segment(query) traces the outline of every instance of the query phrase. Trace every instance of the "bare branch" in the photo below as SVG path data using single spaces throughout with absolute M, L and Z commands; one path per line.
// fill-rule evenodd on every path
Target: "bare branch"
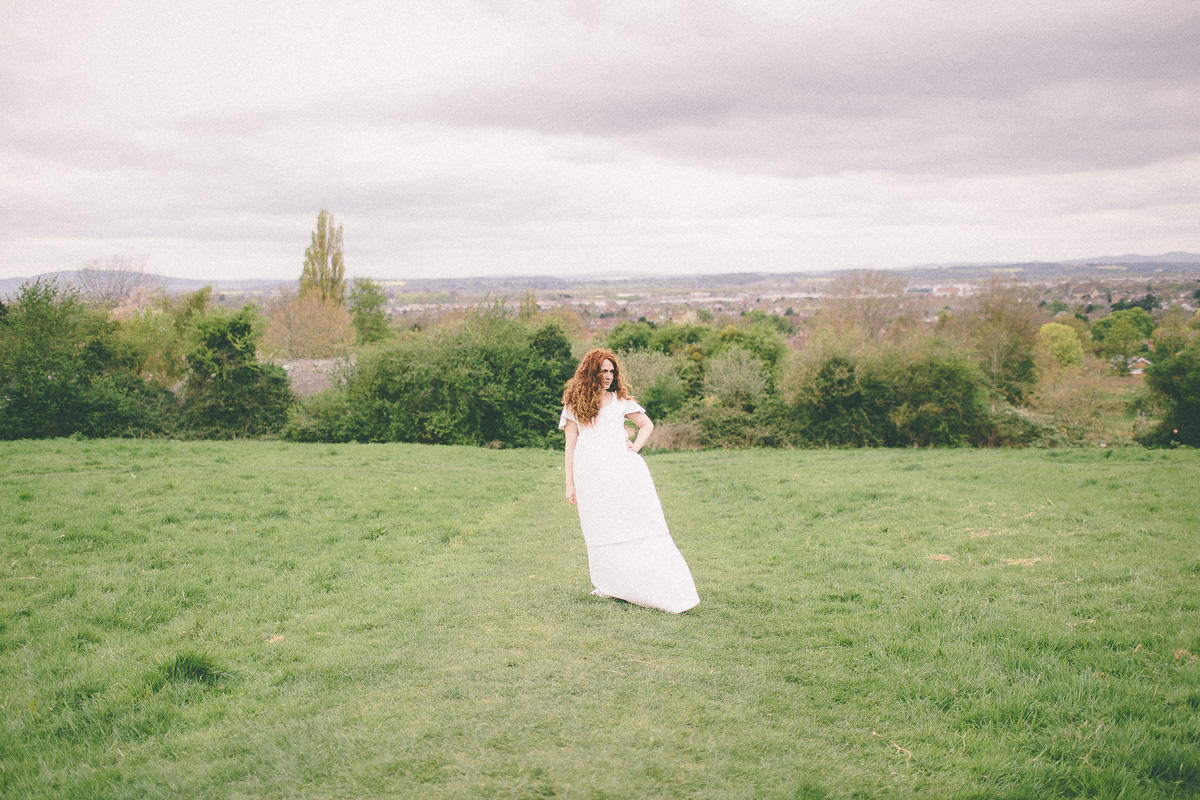
M 158 287 L 158 282 L 156 278 L 145 273 L 146 256 L 134 257 L 118 254 L 106 259 L 95 259 L 87 263 L 78 273 L 77 281 L 82 294 L 87 302 L 105 309 L 111 309 L 139 290 Z

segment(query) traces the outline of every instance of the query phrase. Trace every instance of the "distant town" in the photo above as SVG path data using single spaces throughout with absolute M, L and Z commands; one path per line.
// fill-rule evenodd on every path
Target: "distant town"
M 387 316 L 399 327 L 419 327 L 436 319 L 488 304 L 499 304 L 518 311 L 523 304 L 535 304 L 537 310 L 569 312 L 588 333 L 609 330 L 621 321 L 644 319 L 658 324 L 668 320 L 709 322 L 756 311 L 804 320 L 819 312 L 826 300 L 839 291 L 839 280 L 857 271 L 832 272 L 740 273 L 680 276 L 603 276 L 588 278 L 530 277 L 493 277 L 402 280 L 372 277 L 388 295 Z M 933 323 L 942 312 L 955 312 L 987 281 L 998 278 L 1030 289 L 1040 303 L 1075 313 L 1092 314 L 1122 301 L 1131 302 L 1153 294 L 1163 306 L 1178 305 L 1191 312 L 1200 306 L 1200 254 L 1173 253 L 1159 258 L 1140 256 L 1081 262 L 934 266 L 872 272 L 902 286 L 899 299 L 903 310 Z M 211 284 L 215 303 L 234 308 L 249 304 L 266 305 L 294 285 L 289 282 L 254 280 L 204 282 L 153 276 L 169 292 L 191 291 Z M 11 294 L 25 279 L 0 280 L 0 297 Z M 47 275 L 69 284 L 74 272 Z
M 826 273 L 697 275 L 682 278 L 611 277 L 580 281 L 546 278 L 380 281 L 392 300 L 387 311 L 396 324 L 469 309 L 483 302 L 500 302 L 515 309 L 532 298 L 539 310 L 565 309 L 575 313 L 590 331 L 609 329 L 621 321 L 645 319 L 656 323 L 694 318 L 705 321 L 724 316 L 739 316 L 755 310 L 804 320 L 818 312 L 847 272 Z M 1039 264 L 894 270 L 874 273 L 901 282 L 903 308 L 934 322 L 940 313 L 955 310 L 987 281 L 997 277 L 1029 288 L 1045 305 L 1059 304 L 1065 311 L 1090 313 L 1118 302 L 1138 300 L 1152 293 L 1165 305 L 1179 305 L 1192 312 L 1200 303 L 1195 294 L 1200 287 L 1200 258 L 1195 262 L 1149 262 L 1141 264 Z

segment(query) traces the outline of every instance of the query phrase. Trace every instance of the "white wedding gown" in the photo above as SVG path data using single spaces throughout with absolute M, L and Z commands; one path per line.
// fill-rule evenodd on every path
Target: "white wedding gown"
M 569 421 L 576 421 L 578 431 L 573 466 L 578 513 L 588 552 L 590 575 L 596 594 L 674 613 L 684 612 L 700 602 L 690 570 L 670 535 L 650 472 L 642 456 L 629 450 L 624 422 L 626 415 L 645 411 L 638 403 L 611 395 L 613 401 L 603 407 L 591 425 L 579 425 L 570 409 L 564 408 L 558 425 L 561 430 Z

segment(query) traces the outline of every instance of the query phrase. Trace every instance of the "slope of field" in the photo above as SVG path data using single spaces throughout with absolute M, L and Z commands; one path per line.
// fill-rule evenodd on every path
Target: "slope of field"
M 773 798 L 816 797 L 1193 797 L 1200 788 L 1200 458 L 1194 451 L 1096 450 L 785 451 L 664 454 L 649 457 L 677 543 L 692 565 L 703 603 L 680 617 L 589 596 L 586 557 L 573 508 L 563 502 L 560 453 L 418 446 L 61 440 L 0 444 L 0 791 L 4 798 L 601 797 Z

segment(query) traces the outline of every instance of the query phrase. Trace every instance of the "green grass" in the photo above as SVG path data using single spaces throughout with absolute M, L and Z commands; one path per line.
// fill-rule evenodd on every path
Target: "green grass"
M 681 617 L 588 596 L 586 556 L 574 510 L 563 501 L 559 453 L 393 445 L 60 441 L 0 443 L 0 791 L 3 798 L 505 798 L 875 798 L 1194 797 L 1200 788 L 1200 459 L 1193 450 L 703 452 L 649 457 L 672 530 L 696 577 L 703 603 Z

